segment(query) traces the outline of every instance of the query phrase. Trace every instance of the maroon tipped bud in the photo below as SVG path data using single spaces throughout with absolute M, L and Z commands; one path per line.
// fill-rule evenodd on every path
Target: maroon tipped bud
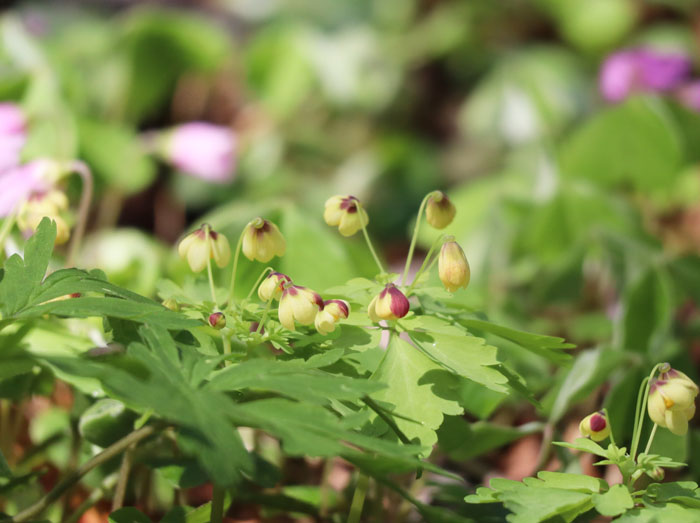
M 208 321 L 211 327 L 218 330 L 223 329 L 226 325 L 226 320 L 225 316 L 223 312 L 214 312 L 208 317 Z

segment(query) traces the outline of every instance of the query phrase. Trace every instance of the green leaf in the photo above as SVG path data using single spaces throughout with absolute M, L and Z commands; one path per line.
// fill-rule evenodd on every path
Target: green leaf
M 211 502 L 208 502 L 196 508 L 194 508 L 181 506 L 172 508 L 163 518 L 159 523 L 209 523 L 211 512 Z
M 658 482 L 647 487 L 646 497 L 657 503 L 663 503 L 672 502 L 679 503 L 692 508 L 700 508 L 700 491 L 696 482 L 689 481 L 677 482 L 659 484 Z
M 654 350 L 659 350 L 671 322 L 673 304 L 671 294 L 671 285 L 666 272 L 656 268 L 650 268 L 635 282 L 627 287 L 623 301 L 624 307 L 622 347 L 627 350 L 644 353 L 652 355 Z
M 403 416 L 395 418 L 395 422 L 403 433 L 411 440 L 415 439 L 423 446 L 433 445 L 437 440 L 436 430 L 442 423 L 444 414 L 453 415 L 462 414 L 462 408 L 445 387 L 450 388 L 449 374 L 440 371 L 441 367 L 407 342 L 394 336 L 388 345 L 384 359 L 371 379 L 389 386 L 371 396 L 376 400 L 389 403 L 395 406 L 394 413 Z
M 5 263 L 5 270 L 0 285 L 0 309 L 3 313 L 3 317 L 10 316 L 25 306 L 34 290 L 38 287 L 45 275 L 53 248 L 56 235 L 56 224 L 46 217 L 42 220 L 34 234 L 26 243 L 23 260 L 17 253 L 10 257 Z
M 152 523 L 150 519 L 140 511 L 138 509 L 131 507 L 125 507 L 113 512 L 109 516 L 109 523 Z
M 591 440 L 587 438 L 577 438 L 574 443 L 560 442 L 554 442 L 553 444 L 560 446 L 565 447 L 584 452 L 588 452 L 601 457 L 608 458 L 608 454 L 606 450 L 596 443 Z
M 607 492 L 600 494 L 594 494 L 592 498 L 593 503 L 597 511 L 604 516 L 617 516 L 634 507 L 634 502 L 627 488 L 623 485 L 612 485 Z
M 669 503 L 658 506 L 648 505 L 642 508 L 635 508 L 627 512 L 614 521 L 617 523 L 697 523 L 700 519 L 700 509 L 691 508 L 673 503 Z
M 258 359 L 244 362 L 224 369 L 215 373 L 206 389 L 225 391 L 247 389 L 273 391 L 297 400 L 326 405 L 332 400 L 354 401 L 383 388 L 382 384 L 343 376 L 312 369 L 305 369 L 296 361 L 283 361 Z
M 648 97 L 632 97 L 624 103 L 601 112 L 578 129 L 564 145 L 561 156 L 561 171 L 566 175 L 593 181 L 605 186 L 617 186 L 625 183 L 644 190 L 666 186 L 680 170 L 683 154 L 680 134 L 667 109 L 659 99 Z
M 486 345 L 485 339 L 471 336 L 418 332 L 414 331 L 409 334 L 420 350 L 439 365 L 457 375 L 481 384 L 497 392 L 505 392 L 509 390 L 503 385 L 509 381 L 502 373 L 492 367 L 500 364 L 495 347 Z
M 79 297 L 33 306 L 15 315 L 15 319 L 30 319 L 40 317 L 47 313 L 65 317 L 93 317 L 100 316 L 113 317 L 141 323 L 148 323 L 170 329 L 179 329 L 201 325 L 198 321 L 187 318 L 181 314 L 170 310 L 155 302 L 148 303 L 131 301 L 118 298 L 106 297 Z
M 573 521 L 577 515 L 587 512 L 592 506 L 590 492 L 582 492 L 546 486 L 544 481 L 543 486 L 530 484 L 526 484 L 515 481 L 496 478 L 491 481 L 491 489 L 478 489 L 476 495 L 466 496 L 465 501 L 469 503 L 488 503 L 496 501 L 502 502 L 513 514 L 507 518 L 510 523 L 538 523 L 559 516 L 565 521 Z
M 572 404 L 587 397 L 595 388 L 606 380 L 611 372 L 618 367 L 626 359 L 626 355 L 620 351 L 614 351 L 604 348 L 599 348 L 580 352 L 558 391 L 549 416 L 551 421 L 555 423 L 564 415 Z
M 559 352 L 563 349 L 570 349 L 576 346 L 569 343 L 565 343 L 563 338 L 536 334 L 520 331 L 486 321 L 468 318 L 461 318 L 457 321 L 462 325 L 468 328 L 488 332 L 495 335 L 512 342 L 530 351 L 555 363 L 561 363 L 570 359 L 570 355 L 565 353 Z

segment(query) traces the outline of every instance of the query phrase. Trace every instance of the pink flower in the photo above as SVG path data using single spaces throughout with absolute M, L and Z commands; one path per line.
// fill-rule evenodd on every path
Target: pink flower
M 675 93 L 678 100 L 684 105 L 693 111 L 700 112 L 700 80 L 696 79 L 681 86 Z
M 0 217 L 5 217 L 15 210 L 34 193 L 39 192 L 44 192 L 49 190 L 51 184 L 47 178 L 47 173 L 49 169 L 53 169 L 53 163 L 49 160 L 35 160 L 26 164 L 8 169 L 0 173 Z
M 602 95 L 607 101 L 614 102 L 622 101 L 628 96 L 636 92 L 664 92 L 675 88 L 681 84 L 690 72 L 691 64 L 689 59 L 686 55 L 679 53 L 672 53 L 640 48 L 620 51 L 609 56 L 602 65 L 599 77 L 599 88 Z
M 175 167 L 187 173 L 211 182 L 224 183 L 233 179 L 234 166 L 236 147 L 236 138 L 229 128 L 202 122 L 191 122 L 177 127 L 172 130 L 166 146 L 165 156 Z
M 0 172 L 6 169 L 17 166 L 20 161 L 20 152 L 26 142 L 26 120 L 22 111 L 17 105 L 10 103 L 0 103 Z

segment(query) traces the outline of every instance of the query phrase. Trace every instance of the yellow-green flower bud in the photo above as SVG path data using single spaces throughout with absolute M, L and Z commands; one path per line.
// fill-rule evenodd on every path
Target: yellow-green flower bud
M 190 268 L 194 272 L 200 272 L 206 267 L 209 259 L 213 259 L 217 266 L 221 268 L 225 267 L 228 263 L 230 259 L 230 247 L 228 241 L 224 235 L 212 230 L 208 224 L 204 224 L 198 229 L 189 234 L 182 239 L 178 246 L 178 252 L 181 258 L 186 259 Z
M 580 422 L 579 429 L 581 434 L 585 437 L 589 437 L 596 442 L 601 441 L 608 437 L 610 434 L 610 427 L 605 415 L 604 412 L 600 411 L 589 415 Z
M 377 322 L 381 320 L 395 320 L 404 317 L 408 313 L 410 306 L 409 302 L 405 295 L 393 284 L 387 284 L 383 290 L 369 303 L 368 312 L 370 318 L 373 322 Z
M 178 302 L 174 299 L 172 298 L 168 298 L 162 302 L 162 305 L 168 309 L 177 313 L 180 309 Z
M 337 195 L 328 199 L 325 204 L 324 215 L 324 219 L 329 226 L 337 226 L 341 235 L 348 237 L 353 235 L 369 223 L 369 219 L 367 214 L 361 206 L 358 199 L 353 196 L 341 196 Z
M 223 329 L 226 325 L 226 318 L 223 312 L 216 312 L 209 315 L 208 320 L 210 326 L 217 330 Z
M 447 241 L 442 246 L 438 262 L 438 269 L 440 280 L 449 292 L 454 292 L 460 288 L 466 288 L 470 281 L 470 268 L 466 257 L 461 247 L 454 241 Z
M 650 387 L 647 407 L 649 415 L 653 422 L 668 429 L 673 433 L 679 435 L 687 434 L 688 422 L 695 415 L 695 400 L 699 390 L 696 384 L 685 374 L 674 369 L 670 369 L 660 374 L 658 378 L 653 381 Z
M 426 219 L 429 224 L 436 229 L 443 229 L 449 225 L 454 219 L 456 212 L 456 208 L 445 194 L 440 191 L 434 191 L 429 197 L 426 209 Z
M 286 241 L 275 224 L 262 218 L 258 217 L 248 223 L 243 233 L 242 249 L 243 253 L 248 259 L 252 261 L 256 260 L 265 263 L 269 261 L 275 256 L 283 256 L 286 251 Z
M 349 307 L 346 301 L 334 299 L 325 301 L 323 310 L 318 312 L 315 319 L 315 326 L 317 331 L 324 335 L 334 331 L 336 327 L 336 323 L 341 319 L 346 319 L 349 314 Z
M 273 272 L 265 278 L 258 288 L 258 296 L 263 302 L 267 302 L 271 299 L 279 300 L 284 289 L 285 284 L 291 283 L 292 280 L 287 276 L 278 272 Z
M 279 320 L 282 325 L 289 330 L 295 330 L 295 321 L 303 325 L 310 325 L 314 323 L 317 313 L 324 309 L 324 303 L 320 295 L 315 292 L 304 287 L 293 285 L 286 285 L 281 295 L 278 311 Z
M 25 234 L 31 234 L 36 231 L 41 221 L 44 217 L 48 217 L 55 222 L 57 231 L 55 245 L 60 245 L 66 243 L 70 236 L 70 228 L 62 215 L 68 208 L 68 200 L 66 196 L 62 191 L 56 190 L 49 190 L 51 191 L 40 193 L 34 193 L 23 203 L 18 212 L 17 217 L 18 226 Z

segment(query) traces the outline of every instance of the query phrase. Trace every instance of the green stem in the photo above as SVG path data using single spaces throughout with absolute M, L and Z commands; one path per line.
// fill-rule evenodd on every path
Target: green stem
M 247 302 L 251 297 L 253 293 L 258 287 L 260 284 L 262 280 L 267 274 L 269 272 L 271 272 L 275 270 L 271 267 L 266 267 L 261 273 L 249 292 L 245 300 Z
M 131 469 L 133 454 L 136 444 L 134 443 L 126 449 L 123 455 L 116 486 L 111 511 L 113 512 L 119 509 L 123 506 L 129 476 Z
M 423 213 L 428 200 L 434 194 L 431 192 L 424 197 L 419 208 L 412 238 L 410 245 L 402 278 L 402 283 L 405 285 L 407 282 L 407 277 L 410 266 L 413 256 L 417 239 Z
M 16 220 L 16 214 L 14 211 L 6 217 L 0 230 L 0 250 L 4 250 L 5 241 L 14 224 Z
M 210 257 L 207 261 L 207 271 L 209 284 L 212 300 L 214 302 L 214 306 L 217 307 L 217 301 L 215 287 L 213 277 L 211 259 Z
M 224 501 L 225 493 L 224 489 L 218 487 L 214 487 L 212 496 L 210 518 L 210 523 L 223 523 Z
M 8 520 L 8 523 L 18 523 L 28 521 L 34 518 L 40 514 L 50 505 L 57 500 L 69 489 L 90 471 L 108 461 L 122 452 L 133 444 L 153 434 L 157 429 L 153 426 L 149 425 L 130 433 L 107 448 L 70 473 L 63 479 L 48 493 L 35 503 Z
M 636 460 L 636 454 L 638 447 L 644 422 L 644 411 L 646 408 L 650 383 L 662 363 L 655 365 L 648 377 L 644 379 L 640 387 L 637 400 L 637 409 L 635 419 L 635 423 L 633 431 L 633 439 L 630 454 L 631 457 Z
M 267 319 L 273 300 L 272 296 L 267 302 L 266 308 L 264 312 L 262 317 L 258 323 L 258 326 L 256 330 L 256 334 L 259 334 L 263 326 L 263 325 Z
M 613 428 L 610 421 L 610 417 L 606 408 L 603 408 L 602 410 L 605 416 L 606 423 L 608 424 L 609 429 L 610 433 L 609 437 L 612 444 L 616 447 L 617 447 L 615 441 L 613 432 Z
M 329 478 L 334 465 L 334 459 L 330 457 L 325 460 L 322 475 L 320 489 L 320 496 L 319 515 L 323 518 L 327 517 L 331 486 L 329 483 Z
M 371 241 L 367 232 L 366 226 L 364 221 L 360 216 L 360 222 L 362 227 L 362 231 L 366 242 L 375 262 L 380 270 L 381 275 L 387 274 L 385 270 L 375 251 Z M 358 212 L 365 212 L 361 205 L 357 200 L 356 205 L 358 209 Z
M 225 333 L 226 328 L 220 332 L 222 342 L 224 355 L 229 356 L 231 353 L 231 343 L 229 337 Z M 231 363 L 228 358 L 224 360 L 224 367 L 229 366 Z
M 369 477 L 366 475 L 358 471 L 358 478 L 353 497 L 347 521 L 347 523 L 360 523 L 367 490 L 369 483 Z
M 656 432 L 658 425 L 655 423 L 650 434 L 647 444 L 644 451 L 644 454 L 648 454 L 651 448 Z
M 423 262 L 420 268 L 416 274 L 411 284 L 407 290 L 406 295 L 410 294 L 421 276 L 426 270 L 430 270 L 438 258 L 437 257 L 433 258 L 430 262 L 430 258 L 432 254 L 438 245 L 442 245 L 445 239 L 445 235 L 440 235 L 436 241 L 432 244 L 428 252 L 425 257 Z
M 237 270 L 242 244 L 243 236 L 248 225 L 247 225 L 241 233 L 238 240 L 235 251 L 233 265 L 231 275 L 230 287 L 228 297 L 228 307 L 231 309 L 235 302 L 234 296 L 236 277 Z
M 93 176 L 88 166 L 82 162 L 76 161 L 71 164 L 71 169 L 80 176 L 83 184 L 81 197 L 78 212 L 78 217 L 72 238 L 66 262 L 66 266 L 72 266 L 74 260 L 80 247 L 81 242 L 84 235 L 89 216 L 90 204 L 92 199 L 93 185 Z

